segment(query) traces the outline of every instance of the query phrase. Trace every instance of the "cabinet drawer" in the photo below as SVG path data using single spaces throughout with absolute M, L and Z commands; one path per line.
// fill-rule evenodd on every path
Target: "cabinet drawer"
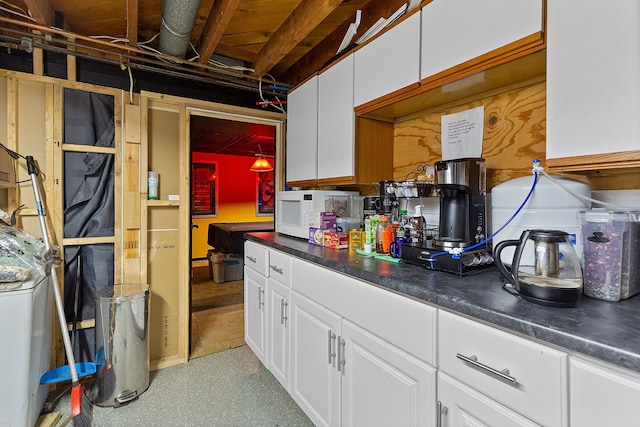
M 291 256 L 278 251 L 269 250 L 269 257 L 268 261 L 269 273 L 269 277 L 277 281 L 286 286 L 291 287 Z
M 244 248 L 244 265 L 267 277 L 269 276 L 269 270 L 268 266 L 269 260 L 269 251 L 266 247 L 247 241 L 246 240 Z
M 299 259 L 293 259 L 293 274 L 295 278 L 292 284 L 293 289 L 323 306 L 419 359 L 435 367 L 436 353 L 435 349 L 436 323 L 436 308 L 381 288 L 369 283 L 361 281 Z
M 568 422 L 567 354 L 551 348 L 480 323 L 440 310 L 438 317 L 438 353 L 440 370 L 448 374 L 485 395 L 540 424 L 551 426 L 556 425 L 566 426 Z M 500 377 L 501 370 L 509 379 Z

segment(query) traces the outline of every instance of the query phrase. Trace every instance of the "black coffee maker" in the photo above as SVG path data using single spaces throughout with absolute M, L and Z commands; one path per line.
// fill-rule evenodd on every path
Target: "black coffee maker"
M 452 247 L 467 247 L 480 242 L 487 237 L 486 202 L 486 173 L 485 158 L 463 158 L 454 160 L 435 162 L 435 180 L 436 190 L 440 198 L 439 227 L 438 237 L 433 241 L 433 245 L 447 248 Z
M 396 194 L 396 181 L 391 180 L 379 181 L 379 208 L 378 210 L 380 215 L 392 216 L 397 219 L 398 202 Z
M 402 245 L 401 258 L 407 263 L 420 265 L 429 269 L 449 272 L 463 275 L 480 270 L 494 264 L 488 243 L 482 242 L 487 238 L 486 193 L 486 173 L 485 160 L 481 158 L 464 158 L 435 162 L 435 186 L 439 201 L 439 234 L 431 240 L 426 240 L 422 244 L 408 243 Z

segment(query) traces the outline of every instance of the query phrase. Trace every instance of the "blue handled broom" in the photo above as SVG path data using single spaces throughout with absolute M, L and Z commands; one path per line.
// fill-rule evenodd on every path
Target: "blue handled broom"
M 72 383 L 71 396 L 71 414 L 73 418 L 73 425 L 78 427 L 85 426 L 91 426 L 93 406 L 90 400 L 85 393 L 85 387 L 80 383 L 77 371 L 72 347 L 67 327 L 67 323 L 57 277 L 55 270 L 57 265 L 53 262 L 50 275 L 52 280 L 53 290 L 66 356 L 68 360 Z M 40 225 L 46 250 L 51 252 L 51 246 L 49 239 L 45 218 L 43 206 L 40 195 L 37 178 L 39 172 L 32 156 L 26 156 L 27 167 L 31 180 Z

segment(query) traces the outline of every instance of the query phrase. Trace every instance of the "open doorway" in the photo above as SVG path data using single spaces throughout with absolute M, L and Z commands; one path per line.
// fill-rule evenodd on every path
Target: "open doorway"
M 191 154 L 191 206 L 193 230 L 191 235 L 192 273 L 190 316 L 191 323 L 190 358 L 198 357 L 239 346 L 244 344 L 243 264 L 242 233 L 254 227 L 268 229 L 273 227 L 273 219 L 275 198 L 276 150 L 279 127 L 274 123 L 235 117 L 201 115 L 192 113 L 189 122 Z M 253 170 L 256 159 L 263 159 L 273 170 Z

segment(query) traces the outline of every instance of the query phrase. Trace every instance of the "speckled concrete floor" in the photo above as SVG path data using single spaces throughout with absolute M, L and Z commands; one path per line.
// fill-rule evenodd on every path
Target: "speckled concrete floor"
M 190 426 L 226 426 L 230 427 L 269 426 L 309 426 L 313 425 L 280 384 L 258 360 L 247 345 L 194 359 L 185 364 L 151 372 L 149 388 L 135 400 L 124 406 L 117 408 L 96 406 L 93 410 L 93 426 L 155 426 L 159 427 Z M 70 416 L 69 392 L 58 403 L 55 410 L 62 414 L 60 424 Z

